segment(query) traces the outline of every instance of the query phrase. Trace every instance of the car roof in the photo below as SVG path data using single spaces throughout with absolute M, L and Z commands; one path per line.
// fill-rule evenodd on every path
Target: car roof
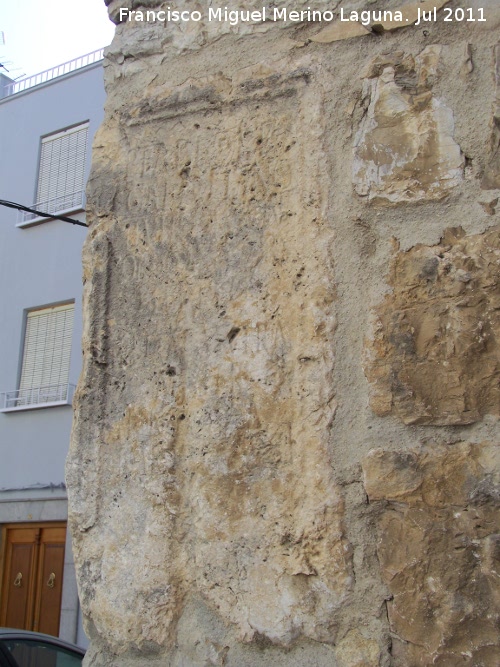
M 85 650 L 75 645 L 53 636 L 41 633 L 24 630 L 7 628 L 0 628 L 0 641 L 10 639 L 16 640 L 16 639 L 47 642 L 55 646 L 73 651 L 83 656 L 85 655 Z

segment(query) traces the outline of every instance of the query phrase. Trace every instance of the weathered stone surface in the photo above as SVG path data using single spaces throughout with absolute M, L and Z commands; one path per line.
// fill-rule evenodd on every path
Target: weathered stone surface
M 121 143 L 111 154 L 97 150 L 90 189 L 97 215 L 107 215 L 110 171 L 115 187 L 124 182 L 113 203 L 121 224 L 93 229 L 85 253 L 88 304 L 104 329 L 84 334 L 86 358 L 74 436 L 86 440 L 89 427 L 97 430 L 98 452 L 82 450 L 70 468 L 69 479 L 81 506 L 74 504 L 73 523 L 87 531 L 77 539 L 77 554 L 93 573 L 82 581 L 82 603 L 95 628 L 113 644 L 154 642 L 164 645 L 182 612 L 185 593 L 198 591 L 247 642 L 258 636 L 285 646 L 301 636 L 331 643 L 335 637 L 335 615 L 350 590 L 349 554 L 343 535 L 343 503 L 328 463 L 327 434 L 335 409 L 332 380 L 335 321 L 332 286 L 323 271 L 329 260 L 322 223 L 319 168 L 312 162 L 306 175 L 297 166 L 309 163 L 307 152 L 318 141 L 305 122 L 314 115 L 320 124 L 318 102 L 305 88 L 305 70 L 233 82 L 216 77 L 202 84 L 152 92 L 147 105 L 125 104 L 120 113 Z M 97 511 L 80 471 L 90 457 L 100 491 Z M 120 521 L 124 502 L 128 509 L 126 522 Z M 132 560 L 136 575 L 128 577 Z M 94 425 L 96 404 L 101 414 Z M 252 126 L 246 120 L 251 108 Z
M 357 22 L 346 22 L 336 21 L 334 22 L 311 37 L 311 41 L 319 43 L 329 43 L 368 35 L 370 31 L 367 27 Z
M 353 16 L 357 16 L 361 20 L 365 21 L 363 12 L 369 12 L 367 25 L 356 20 L 350 20 L 350 11 L 344 6 L 344 18 L 330 24 L 311 37 L 311 41 L 321 43 L 328 43 L 367 35 L 372 31 L 392 31 L 407 28 L 416 22 L 421 22 L 424 15 L 434 17 L 434 10 L 436 12 L 449 2 L 449 0 L 428 0 L 422 2 L 399 5 L 381 10 L 372 12 L 364 7 L 361 11 L 357 11 Z
M 480 235 L 465 236 L 461 230 L 448 230 L 440 244 L 432 247 L 419 245 L 409 251 L 396 253 L 389 281 L 393 290 L 374 313 L 373 337 L 367 342 L 365 372 L 371 384 L 371 407 L 379 415 L 396 414 L 406 423 L 469 424 L 486 414 L 498 415 L 500 407 L 500 349 L 498 340 L 500 323 L 500 230 L 495 228 Z
M 383 577 L 391 594 L 387 608 L 392 635 L 394 664 L 416 667 L 435 665 L 454 667 L 458 665 L 493 667 L 499 664 L 498 624 L 500 619 L 500 590 L 498 582 L 500 571 L 500 448 L 490 443 L 476 444 L 461 443 L 448 446 L 427 447 L 406 452 L 397 452 L 380 449 L 372 450 L 363 462 L 366 491 L 373 506 L 379 511 L 378 528 L 379 532 L 378 553 Z
M 356 191 L 359 195 L 381 203 L 392 204 L 425 200 L 440 199 L 461 182 L 463 175 L 464 160 L 459 147 L 454 140 L 454 121 L 452 112 L 445 103 L 433 94 L 433 87 L 436 79 L 441 47 L 433 44 L 416 57 L 401 52 L 377 57 L 369 66 L 364 83 L 363 94 L 367 108 L 354 142 L 353 180 Z
M 492 128 L 490 144 L 490 157 L 485 172 L 482 183 L 483 189 L 500 189 L 500 43 L 494 48 L 494 68 L 495 90 L 495 99 L 493 109 L 493 114 L 491 124 Z
M 391 551 L 379 544 L 380 570 L 374 515 L 392 540 L 396 540 L 383 509 L 426 521 L 421 554 L 441 573 L 451 551 L 446 536 L 454 513 L 460 512 L 465 535 L 481 541 L 481 580 L 470 560 L 461 569 L 477 579 L 436 602 L 444 620 L 435 622 L 453 651 L 445 655 L 424 622 L 400 630 L 417 646 L 415 661 L 432 654 L 438 664 L 457 665 L 456 610 L 464 589 L 475 620 L 493 597 L 485 583 L 493 573 L 494 539 L 467 521 L 459 496 L 442 479 L 465 464 L 465 445 L 448 448 L 459 458 L 447 463 L 443 451 L 414 450 L 415 440 L 498 440 L 498 229 L 494 227 L 498 193 L 480 190 L 490 146 L 491 60 L 500 13 L 497 0 L 484 0 L 487 22 L 436 23 L 387 32 L 309 22 L 120 24 L 104 65 L 108 98 L 104 125 L 95 140 L 86 214 L 91 227 L 84 253 L 84 367 L 75 402 L 75 421 L 68 470 L 70 517 L 85 626 L 92 641 L 85 664 L 100 667 L 407 667 L 413 659 L 393 638 L 402 600 L 417 620 L 433 605 L 430 593 L 423 603 L 405 599 L 400 578 L 394 615 L 386 618 Z M 365 10 L 373 7 L 366 0 L 298 0 L 293 9 Z M 471 445 L 468 451 L 477 488 L 488 490 L 490 463 Z M 108 7 L 115 18 L 119 7 L 163 9 L 170 5 L 150 0 L 112 0 Z M 473 648 L 476 664 L 488 665 L 489 619 Z M 371 408 L 361 357 L 375 303 L 375 333 L 367 346 L 365 365 L 372 389 Z M 363 484 L 360 460 L 380 441 L 399 452 L 369 457 Z M 174 7 L 207 12 L 212 0 L 178 1 Z M 414 0 L 386 0 L 383 8 L 414 11 Z M 476 496 L 464 506 L 482 512 L 493 504 Z M 400 548 L 416 528 L 407 523 L 393 552 Z M 229 9 L 262 9 L 259 0 L 248 0 Z M 354 169 L 357 192 L 353 192 L 352 139 L 357 130 Z M 379 415 L 396 415 L 414 427 Z M 398 206 L 366 206 L 367 200 Z M 431 496 L 443 488 L 449 498 Z M 402 564 L 408 582 L 412 567 Z M 476 13 L 482 0 L 470 0 Z M 408 554 L 418 550 L 410 539 Z
M 414 2 L 403 5 L 397 8 L 401 11 L 402 17 L 402 21 L 396 21 L 392 19 L 380 21 L 379 25 L 385 30 L 392 30 L 404 28 L 418 21 L 421 22 L 424 16 L 431 16 L 434 21 L 434 11 L 437 17 L 437 11 L 449 3 L 449 0 L 426 0 L 419 2 Z
M 465 44 L 463 62 L 461 69 L 461 75 L 465 80 L 474 70 L 473 53 L 471 44 L 467 43 Z
M 380 648 L 375 640 L 364 637 L 359 630 L 356 628 L 351 630 L 337 643 L 336 648 L 335 655 L 338 667 L 371 667 L 379 664 L 380 654 Z
M 301 21 L 289 19 L 289 12 L 306 12 L 310 9 L 325 12 L 336 11 L 341 3 L 346 10 L 363 11 L 366 7 L 365 0 L 324 0 L 295 0 L 292 6 L 288 0 L 277 0 L 267 5 L 260 0 L 235 1 L 227 4 L 215 4 L 210 0 L 199 0 L 192 2 L 162 3 L 158 0 L 104 0 L 108 8 L 109 16 L 116 24 L 120 23 L 120 7 L 134 10 L 178 8 L 186 8 L 190 11 L 197 10 L 207 19 L 209 8 L 233 11 L 261 11 L 266 6 L 266 21 L 241 21 L 237 23 L 229 21 L 207 20 L 186 22 L 174 21 L 161 24 L 147 26 L 148 37 L 163 43 L 167 34 L 169 48 L 174 48 L 177 52 L 196 51 L 211 42 L 217 40 L 226 35 L 230 35 L 238 40 L 249 35 L 264 34 L 270 31 L 282 30 L 307 24 L 307 19 Z M 366 34 L 370 32 L 364 28 L 360 31 L 360 24 L 356 22 L 344 23 L 340 34 Z M 144 39 L 144 29 L 141 35 L 135 34 L 135 39 L 128 42 L 127 47 L 134 47 L 133 41 L 140 42 Z M 396 7 L 401 4 L 401 0 L 386 0 L 388 5 Z M 279 11 L 279 19 L 274 21 L 274 9 Z M 283 21 L 283 9 L 288 13 Z M 141 44 L 141 49 L 148 48 L 147 44 Z M 323 27 L 325 22 L 313 24 Z

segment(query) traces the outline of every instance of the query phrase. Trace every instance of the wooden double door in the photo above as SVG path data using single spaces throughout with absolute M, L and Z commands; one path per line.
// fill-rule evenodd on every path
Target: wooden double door
M 41 523 L 39 524 L 13 524 L 4 526 L 2 530 L 2 558 L 3 562 L 0 595 L 0 626 L 38 631 L 55 636 L 59 636 L 59 627 L 62 591 L 66 529 L 66 523 Z

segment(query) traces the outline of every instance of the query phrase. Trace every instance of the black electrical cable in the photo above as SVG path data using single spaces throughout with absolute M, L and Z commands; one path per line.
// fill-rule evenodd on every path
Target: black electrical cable
M 8 201 L 4 200 L 0 200 L 0 205 L 35 214 L 43 218 L 56 219 L 76 225 L 85 227 L 89 227 L 86 223 L 76 220 L 70 218 L 65 216 L 57 215 L 43 212 L 27 207 L 23 205 Z

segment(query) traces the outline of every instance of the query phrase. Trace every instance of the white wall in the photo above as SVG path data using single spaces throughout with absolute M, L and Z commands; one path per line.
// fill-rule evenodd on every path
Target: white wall
M 26 309 L 75 299 L 75 319 L 69 382 L 76 385 L 81 365 L 81 248 L 87 232 L 85 228 L 54 220 L 30 228 L 16 228 L 17 212 L 0 206 L 0 392 L 16 389 L 18 385 L 23 339 L 24 318 Z M 102 79 L 102 65 L 98 64 L 0 101 L 0 198 L 31 206 L 35 200 L 40 144 L 40 137 L 84 121 L 90 120 L 89 134 L 92 138 L 101 121 L 105 96 Z M 64 483 L 64 462 L 68 447 L 72 415 L 71 407 L 64 407 L 0 414 L 0 490 L 37 486 L 60 485 Z M 90 166 L 90 149 L 87 155 L 87 173 Z

